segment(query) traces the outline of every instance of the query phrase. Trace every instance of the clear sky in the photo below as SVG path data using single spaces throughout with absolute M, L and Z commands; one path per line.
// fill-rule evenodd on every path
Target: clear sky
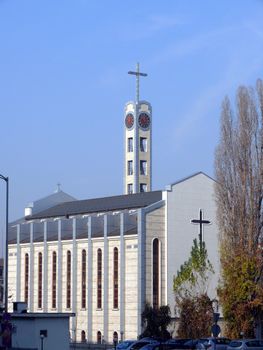
M 128 70 L 135 69 L 136 62 L 140 62 L 142 71 L 149 75 L 141 81 L 141 97 L 151 102 L 153 109 L 153 189 L 162 189 L 168 184 L 198 171 L 203 171 L 213 176 L 214 149 L 218 141 L 220 108 L 223 97 L 227 94 L 234 100 L 235 92 L 239 85 L 254 85 L 257 78 L 263 78 L 263 1 L 255 0 L 124 0 L 0 0 L 0 118 L 1 122 L 0 153 L 0 173 L 10 177 L 10 221 L 23 216 L 24 208 L 27 203 L 53 193 L 59 181 L 64 191 L 80 199 L 122 194 L 123 188 L 123 114 L 124 104 L 135 97 L 135 78 L 127 74 Z M 5 206 L 5 182 L 0 184 L 0 208 L 2 216 Z M 4 227 L 3 216 L 0 227 Z

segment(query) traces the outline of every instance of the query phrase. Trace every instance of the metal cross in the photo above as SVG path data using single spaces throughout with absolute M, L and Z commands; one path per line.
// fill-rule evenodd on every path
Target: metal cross
M 140 102 L 139 101 L 139 77 L 141 76 L 145 77 L 148 75 L 145 73 L 141 73 L 139 69 L 139 63 L 137 63 L 136 70 L 137 71 L 129 71 L 128 74 L 135 75 L 136 75 L 136 103 Z
M 195 224 L 199 224 L 200 232 L 199 234 L 200 246 L 202 246 L 203 240 L 203 225 L 207 225 L 211 224 L 211 221 L 207 220 L 203 220 L 203 212 L 201 208 L 199 211 L 199 219 L 193 219 L 192 218 L 191 223 Z

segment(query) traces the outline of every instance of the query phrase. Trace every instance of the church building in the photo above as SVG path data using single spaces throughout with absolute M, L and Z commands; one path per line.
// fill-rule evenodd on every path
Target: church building
M 137 84 L 136 100 L 127 103 L 124 110 L 124 195 L 83 200 L 77 200 L 60 190 L 43 200 L 32 203 L 26 210 L 25 217 L 11 224 L 9 232 L 9 280 L 10 310 L 12 301 L 26 301 L 29 312 L 70 312 L 75 313 L 70 325 L 71 338 L 78 341 L 103 342 L 112 342 L 113 338 L 124 339 L 136 339 L 142 330 L 141 314 L 147 301 L 154 307 L 168 304 L 174 317 L 174 308 L 173 279 L 180 267 L 189 256 L 193 240 L 199 236 L 201 230 L 215 273 L 211 278 L 208 292 L 211 298 L 216 298 L 216 289 L 219 274 L 218 233 L 214 195 L 214 180 L 201 171 L 168 185 L 164 190 L 152 191 L 152 108 L 150 103 L 139 99 L 139 77 L 144 75 L 137 66 L 136 72 L 128 72 L 136 76 Z

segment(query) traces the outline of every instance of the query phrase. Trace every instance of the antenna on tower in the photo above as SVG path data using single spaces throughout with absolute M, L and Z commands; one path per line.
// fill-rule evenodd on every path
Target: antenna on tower
M 141 73 L 139 67 L 139 63 L 137 63 L 136 67 L 136 71 L 129 71 L 128 74 L 135 75 L 136 77 L 136 104 L 138 104 L 139 100 L 139 77 L 141 76 L 145 77 L 148 75 L 145 73 Z

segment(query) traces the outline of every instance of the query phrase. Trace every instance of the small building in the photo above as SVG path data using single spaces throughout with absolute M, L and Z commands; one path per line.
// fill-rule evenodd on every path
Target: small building
M 16 349 L 47 349 L 66 350 L 70 348 L 69 325 L 69 318 L 75 314 L 70 313 L 11 313 L 12 335 L 12 347 Z

